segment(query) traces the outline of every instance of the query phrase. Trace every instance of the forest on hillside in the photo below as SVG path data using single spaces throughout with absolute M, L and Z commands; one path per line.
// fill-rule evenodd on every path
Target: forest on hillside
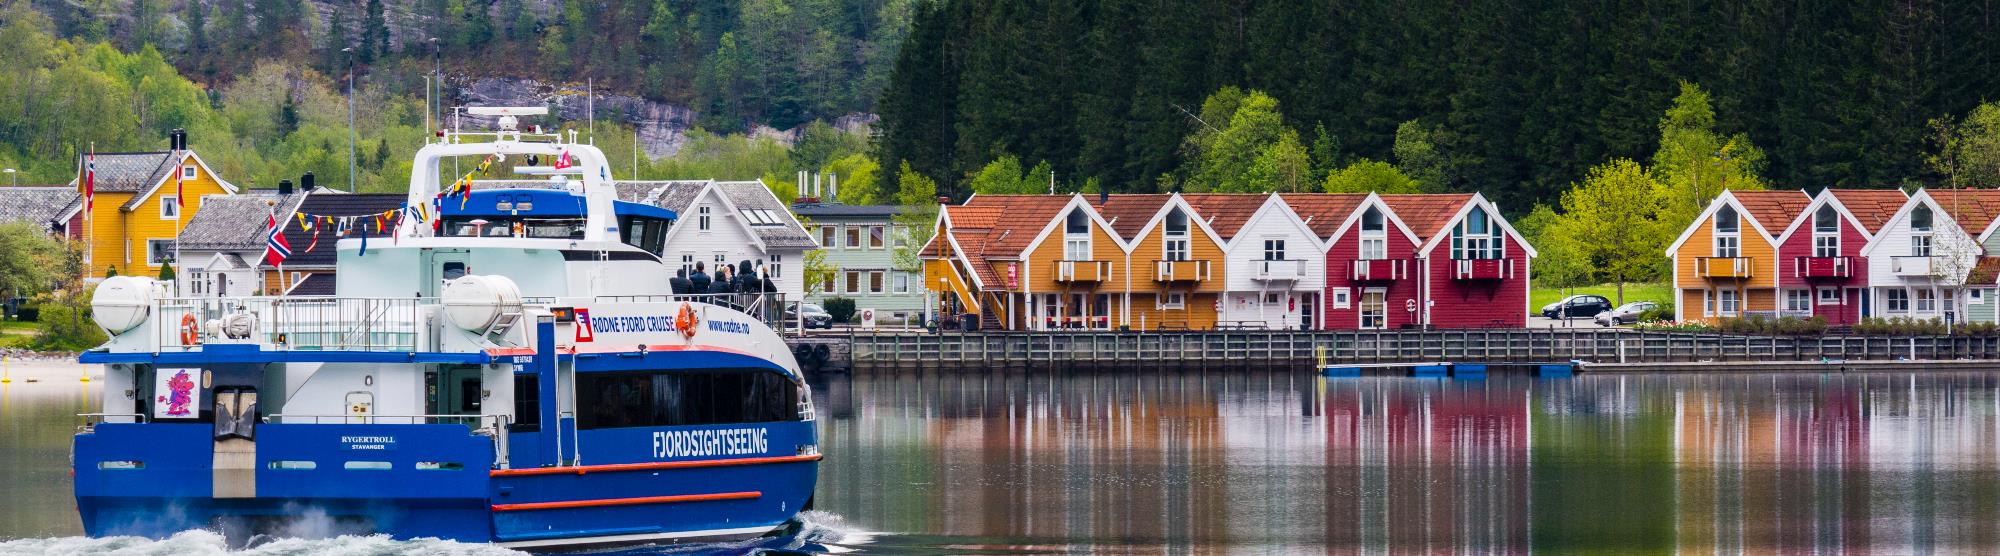
M 1230 0 L 1020 0 L 1005 2 L 924 2 L 919 7 L 878 109 L 883 118 L 876 151 L 884 167 L 910 166 L 960 195 L 991 165 L 1041 166 L 1067 188 L 1135 191 L 1229 189 L 1201 164 L 1218 137 L 1229 139 L 1234 98 L 1253 98 L 1256 111 L 1284 129 L 1262 136 L 1276 149 L 1237 155 L 1299 161 L 1314 186 L 1341 170 L 1429 172 L 1429 189 L 1485 192 L 1515 211 L 1559 203 L 1559 194 L 1608 160 L 1648 158 L 1661 150 L 1663 115 L 1688 83 L 1705 90 L 1715 133 L 1729 139 L 1705 154 L 1713 165 L 1742 165 L 1772 188 L 1881 187 L 1937 182 L 1944 177 L 1926 154 L 1935 151 L 1933 119 L 1960 117 L 2000 91 L 2000 6 L 1973 1 L 1845 2 L 1439 1 L 1249 2 Z M 1229 111 L 1209 112 L 1204 105 L 1219 94 Z M 1301 179 L 1247 185 L 1270 190 Z M 1724 143 L 1756 150 L 1722 152 Z

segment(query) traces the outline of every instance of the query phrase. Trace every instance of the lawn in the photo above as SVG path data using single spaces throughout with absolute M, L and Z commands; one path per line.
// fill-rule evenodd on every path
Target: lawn
M 1614 304 L 1618 303 L 1617 284 L 1602 284 L 1593 286 L 1586 286 L 1565 290 L 1551 288 L 1535 287 L 1531 289 L 1530 309 L 1537 311 L 1547 304 L 1556 302 L 1566 295 L 1579 294 L 1592 294 L 1601 295 L 1611 300 Z M 1666 283 L 1626 283 L 1624 298 L 1626 302 L 1639 301 L 1672 302 L 1672 290 Z

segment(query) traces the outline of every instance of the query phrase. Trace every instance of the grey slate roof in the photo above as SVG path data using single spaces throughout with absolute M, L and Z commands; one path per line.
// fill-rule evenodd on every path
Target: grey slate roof
M 181 249 L 212 250 L 261 250 L 266 240 L 268 216 L 274 209 L 281 219 L 289 217 L 307 195 L 295 193 L 284 196 L 269 194 L 217 195 L 204 196 L 199 209 L 184 227 L 179 237 Z
M 69 206 L 80 201 L 80 193 L 72 187 L 62 186 L 0 187 L 0 222 L 25 222 L 47 226 L 66 213 Z
M 872 217 L 885 218 L 893 216 L 901 211 L 901 207 L 896 205 L 856 205 L 834 204 L 797 204 L 792 206 L 793 212 L 798 215 L 813 218 L 859 218 Z
M 292 286 L 284 295 L 291 296 L 330 296 L 335 294 L 335 275 L 331 273 L 312 273 Z
M 94 154 L 95 180 L 95 191 L 100 193 L 111 192 L 139 193 L 163 179 L 178 165 L 170 151 L 155 152 L 99 153 Z M 76 186 L 79 182 L 72 180 L 69 185 Z M 87 161 L 91 155 L 84 155 Z
M 762 181 L 719 181 L 714 183 L 715 189 L 732 203 L 740 211 L 767 209 L 785 215 L 784 224 L 777 226 L 748 226 L 768 248 L 793 248 L 814 249 L 820 247 L 817 243 L 790 214 L 790 207 L 776 198 Z
M 620 200 L 649 204 L 670 210 L 679 214 L 684 212 L 710 180 L 660 180 L 658 181 L 622 181 L 614 183 Z

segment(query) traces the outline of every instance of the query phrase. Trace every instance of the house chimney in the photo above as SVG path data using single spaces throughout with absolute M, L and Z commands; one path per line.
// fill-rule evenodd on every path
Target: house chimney
M 828 191 L 827 195 L 829 203 L 838 203 L 837 192 L 837 174 L 827 174 L 827 185 Z
M 174 150 L 179 151 L 183 151 L 187 150 L 186 141 L 186 130 L 179 128 L 175 128 L 171 134 L 171 142 Z
M 1109 195 L 1108 191 L 1100 191 L 1098 197 L 1099 199 L 1098 204 L 1103 205 L 1108 204 Z
M 309 192 L 313 191 L 316 187 L 314 174 L 311 172 L 305 172 L 300 179 L 300 188 L 302 191 Z
M 278 184 L 278 193 L 281 195 L 290 195 L 293 191 L 293 182 L 288 179 L 281 179 Z

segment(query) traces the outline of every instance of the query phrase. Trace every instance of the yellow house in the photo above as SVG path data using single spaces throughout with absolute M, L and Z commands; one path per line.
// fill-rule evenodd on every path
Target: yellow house
M 86 154 L 85 166 L 94 168 L 95 199 L 81 225 L 81 239 L 85 241 L 86 279 L 101 279 L 114 267 L 119 275 L 156 276 L 164 263 L 173 263 L 177 268 L 175 242 L 179 232 L 199 209 L 204 195 L 237 194 L 237 188 L 214 173 L 212 168 L 191 150 L 172 151 Z M 187 197 L 182 207 L 175 204 L 177 194 Z M 73 181 L 71 186 L 82 189 L 81 181 Z
M 1776 314 L 1779 262 L 1777 258 L 1777 235 L 1810 204 L 1811 198 L 1799 190 L 1783 191 L 1723 191 L 1668 248 L 1667 254 L 1672 260 L 1677 319 L 1709 321 L 1755 314 Z

